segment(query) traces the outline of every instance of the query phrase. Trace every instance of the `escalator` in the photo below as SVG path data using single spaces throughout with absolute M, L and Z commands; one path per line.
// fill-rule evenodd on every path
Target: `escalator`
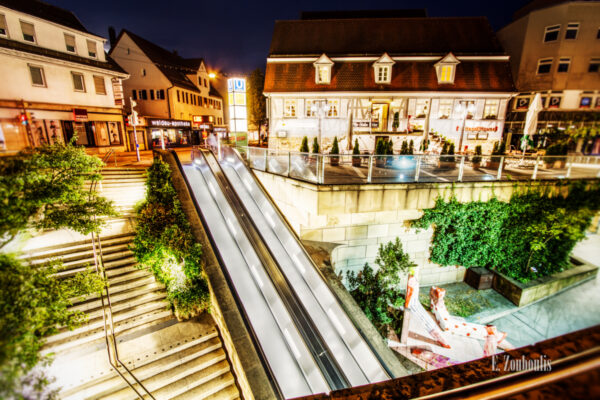
M 193 150 L 192 164 L 181 167 L 208 234 L 221 259 L 221 263 L 253 334 L 282 397 L 288 398 L 350 387 L 389 379 L 390 375 L 350 320 L 312 261 L 289 226 L 235 150 L 225 147 L 220 161 L 207 150 Z

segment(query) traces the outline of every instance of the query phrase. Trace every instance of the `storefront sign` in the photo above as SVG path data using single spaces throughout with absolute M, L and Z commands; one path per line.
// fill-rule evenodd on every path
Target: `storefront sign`
M 195 127 L 202 130 L 210 130 L 212 129 L 212 125 L 210 124 L 196 124 Z
M 227 133 L 227 128 L 225 127 L 214 127 L 213 131 L 216 133 L 223 133 L 223 134 Z
M 476 126 L 472 127 L 468 126 L 465 126 L 464 130 L 468 132 L 470 131 L 473 132 L 495 132 L 498 130 L 498 126 L 492 126 L 488 127 L 484 126 Z
M 112 78 L 111 80 L 113 89 L 113 93 L 115 104 L 115 105 L 120 106 L 122 106 L 124 97 L 123 92 L 123 88 L 121 79 L 117 78 Z
M 88 116 L 87 111 L 86 109 L 82 109 L 74 108 L 73 111 L 73 117 L 74 121 L 88 121 Z
M 522 97 L 521 98 L 517 98 L 516 103 L 516 109 L 521 110 L 528 109 L 530 102 L 530 98 Z
M 548 108 L 559 108 L 561 103 L 561 97 L 559 96 L 552 96 L 554 97 L 550 97 L 549 101 Z
M 595 106 L 595 108 L 600 108 L 600 97 L 599 95 L 596 99 Z
M 232 78 L 228 80 L 228 95 L 230 110 L 230 126 L 231 132 L 247 132 L 247 121 L 246 98 L 246 82 L 244 78 Z
M 579 107 L 582 108 L 589 108 L 591 107 L 592 99 L 591 97 L 582 97 L 580 101 L 580 103 Z
M 163 128 L 191 128 L 191 122 L 184 120 L 160 119 L 151 119 L 147 119 L 148 126 L 152 127 Z

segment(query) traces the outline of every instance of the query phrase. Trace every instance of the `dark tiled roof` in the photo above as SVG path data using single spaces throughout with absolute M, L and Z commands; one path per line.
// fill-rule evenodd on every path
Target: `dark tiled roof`
M 393 9 L 389 10 L 352 10 L 330 11 L 305 11 L 301 12 L 300 19 L 304 20 L 327 19 L 345 19 L 368 18 L 404 18 L 427 17 L 427 13 L 426 9 Z
M 508 61 L 464 61 L 457 65 L 456 70 L 455 83 L 451 85 L 438 83 L 434 62 L 400 61 L 393 65 L 391 84 L 383 85 L 375 83 L 372 62 L 336 62 L 332 69 L 331 83 L 327 85 L 315 84 L 315 69 L 312 63 L 267 63 L 264 92 L 309 92 L 348 91 L 484 91 L 510 92 L 515 91 L 510 71 L 510 65 Z
M 117 41 L 125 32 L 154 63 L 173 85 L 193 91 L 199 92 L 198 88 L 191 80 L 187 78 L 186 74 L 196 74 L 200 63 L 196 64 L 198 59 L 185 59 L 176 54 L 161 47 L 127 30 L 122 30 Z
M 106 56 L 107 61 L 105 62 L 69 54 L 24 43 L 12 40 L 0 38 L 0 47 L 21 51 L 29 53 L 53 58 L 57 59 L 108 70 L 124 74 L 128 73 L 120 67 L 112 58 L 107 55 Z
M 89 33 L 78 18 L 70 11 L 36 0 L 0 0 L 0 5 L 18 11 L 34 16 L 83 32 Z
M 478 54 L 505 54 L 486 17 L 456 17 L 452 18 L 417 18 L 359 19 L 305 20 L 276 21 L 269 54 L 273 56 L 278 55 L 319 55 L 325 52 L 328 56 L 343 55 L 380 55 L 387 51 L 390 55 L 427 54 L 446 55 L 449 51 L 457 55 Z

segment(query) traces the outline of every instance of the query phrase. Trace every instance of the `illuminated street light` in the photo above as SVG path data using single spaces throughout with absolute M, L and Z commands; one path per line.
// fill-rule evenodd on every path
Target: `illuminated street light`
M 216 76 L 217 75 L 213 72 L 209 73 L 208 75 L 210 79 L 214 79 Z
M 322 118 L 328 113 L 331 105 L 327 104 L 327 100 L 314 100 L 311 106 L 311 111 L 318 116 L 318 142 L 320 151 L 322 152 L 321 132 Z

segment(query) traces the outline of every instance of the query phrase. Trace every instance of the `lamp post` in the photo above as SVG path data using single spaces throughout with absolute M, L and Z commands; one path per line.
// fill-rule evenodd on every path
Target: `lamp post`
M 322 148 L 321 135 L 321 122 L 324 115 L 329 112 L 330 106 L 324 98 L 319 100 L 313 100 L 311 107 L 311 112 L 316 113 L 318 118 L 318 139 L 319 149 L 322 153 L 323 150 Z
M 462 149 L 464 133 L 466 121 L 467 117 L 469 113 L 473 113 L 475 110 L 475 106 L 473 101 L 465 100 L 461 100 L 456 108 L 456 112 L 459 113 L 464 112 L 462 119 L 462 123 L 461 132 L 459 140 L 458 152 L 463 153 Z

